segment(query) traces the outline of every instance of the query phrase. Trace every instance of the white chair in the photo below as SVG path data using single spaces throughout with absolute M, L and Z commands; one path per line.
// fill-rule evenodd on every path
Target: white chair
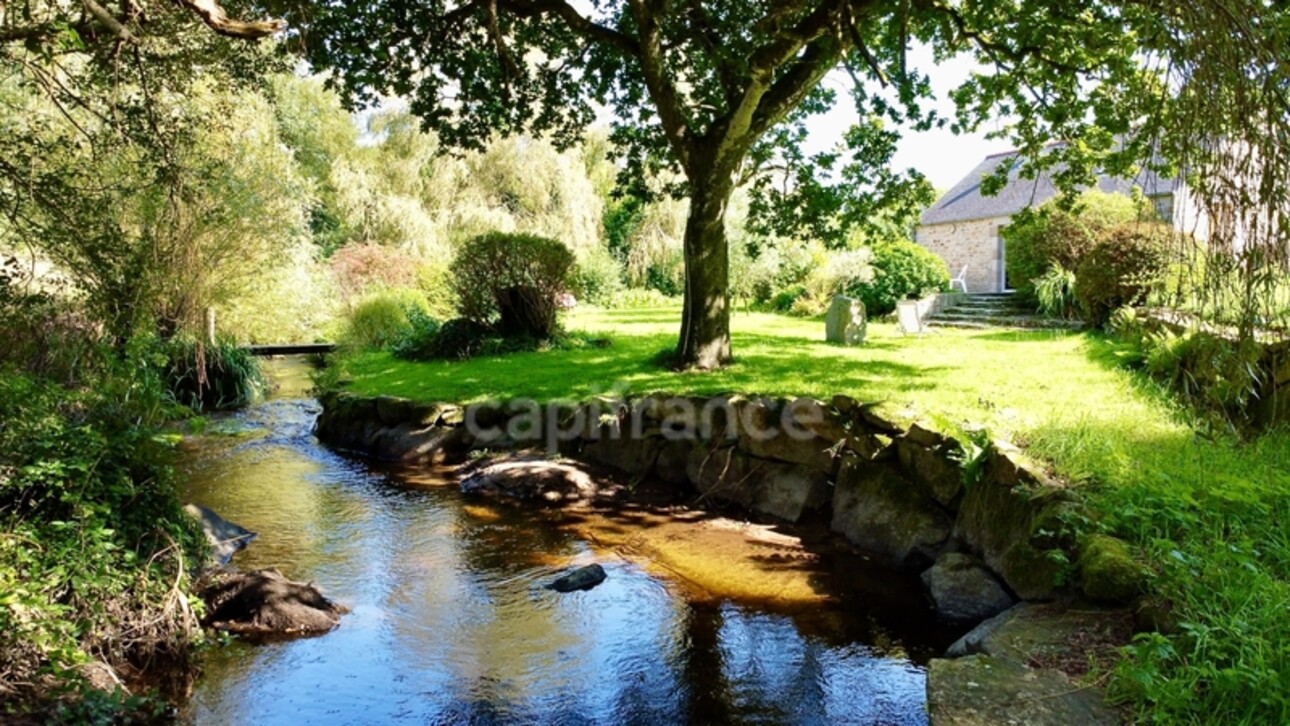
M 950 288 L 952 292 L 956 283 L 961 289 L 964 294 L 968 293 L 966 282 L 966 274 L 968 269 L 968 265 L 964 265 L 958 276 L 954 277 L 950 280 Z
M 919 300 L 898 300 L 896 309 L 898 327 L 903 334 L 916 334 L 920 336 L 931 329 L 926 326 L 919 311 Z

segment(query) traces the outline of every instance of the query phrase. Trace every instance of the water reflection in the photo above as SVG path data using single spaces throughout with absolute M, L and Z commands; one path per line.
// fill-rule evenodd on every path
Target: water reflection
M 406 723 L 925 723 L 922 668 L 915 663 L 947 636 L 930 626 L 892 633 L 863 597 L 842 597 L 794 617 L 726 601 L 689 599 L 683 587 L 607 550 L 594 548 L 575 531 L 531 512 L 473 506 L 448 486 L 412 486 L 321 449 L 308 433 L 318 408 L 309 400 L 278 398 L 223 422 L 191 449 L 185 464 L 188 497 L 261 534 L 234 562 L 242 568 L 277 566 L 292 578 L 315 581 L 331 596 L 353 608 L 339 629 L 323 637 L 254 647 L 238 644 L 212 652 L 186 715 L 200 724 Z M 610 575 L 604 584 L 589 592 L 560 595 L 542 588 L 564 566 L 599 561 Z M 298 365 L 285 372 L 300 381 Z

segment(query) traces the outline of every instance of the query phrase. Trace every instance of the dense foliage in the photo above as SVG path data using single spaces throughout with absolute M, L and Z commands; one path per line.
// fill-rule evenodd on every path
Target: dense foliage
M 872 281 L 853 284 L 848 290 L 863 301 L 870 315 L 880 315 L 894 311 L 899 300 L 920 297 L 943 290 L 948 285 L 949 275 L 946 263 L 940 257 L 915 243 L 903 240 L 891 240 L 872 245 L 872 265 L 874 272 Z
M 1033 210 L 1026 210 L 1014 217 L 1001 233 L 1006 244 L 1009 275 L 1018 294 L 1031 302 L 1037 302 L 1036 284 L 1039 279 L 1056 267 L 1074 271 L 1107 231 L 1114 226 L 1135 221 L 1146 211 L 1130 197 L 1091 190 L 1081 194 L 1076 200 L 1057 198 Z
M 1121 225 L 1107 231 L 1083 258 L 1075 272 L 1075 295 L 1087 321 L 1096 326 L 1105 325 L 1116 310 L 1127 305 L 1141 305 L 1151 293 L 1161 287 L 1177 235 L 1171 226 L 1146 222 Z
M 164 459 L 163 444 L 147 426 L 156 421 L 161 373 L 140 350 L 129 376 L 96 379 L 96 391 L 75 391 L 7 369 L 0 371 L 0 518 L 0 691 L 13 700 L 42 699 L 49 678 L 73 688 L 82 678 L 76 668 L 95 658 L 127 672 L 144 666 L 150 659 L 166 663 L 178 686 L 188 674 L 189 641 L 199 636 L 193 606 L 185 594 L 193 564 L 206 543 L 190 518 L 182 511 Z
M 461 317 L 495 329 L 504 336 L 528 336 L 539 340 L 551 337 L 557 329 L 558 295 L 567 290 L 568 278 L 574 264 L 573 254 L 561 242 L 533 235 L 493 233 L 479 236 L 464 244 L 451 264 L 452 284 L 457 297 L 457 308 Z

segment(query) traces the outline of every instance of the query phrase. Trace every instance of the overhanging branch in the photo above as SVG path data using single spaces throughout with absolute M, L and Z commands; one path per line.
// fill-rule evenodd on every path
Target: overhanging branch
M 207 26 L 220 35 L 245 40 L 256 40 L 268 37 L 285 29 L 287 23 L 281 19 L 268 19 L 256 21 L 242 21 L 229 18 L 223 7 L 214 0 L 174 0 L 181 6 L 196 14 Z

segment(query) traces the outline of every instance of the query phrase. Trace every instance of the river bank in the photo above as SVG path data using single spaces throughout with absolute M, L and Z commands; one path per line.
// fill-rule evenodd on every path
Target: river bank
M 1000 666 L 1002 654 L 962 647 L 944 651 L 971 658 L 960 662 L 932 660 L 932 673 L 939 673 L 932 710 L 940 723 L 953 723 L 993 702 L 990 718 L 1003 714 L 1014 699 L 1027 694 L 1053 704 L 1032 717 L 1050 721 L 1078 713 L 1097 722 L 1114 722 L 1119 718 L 1102 704 L 1095 687 L 1077 682 L 1092 667 L 1105 667 L 1133 630 L 1127 611 L 1117 610 L 1144 593 L 1144 575 L 1121 542 L 1102 535 L 1082 536 L 1069 527 L 1085 514 L 1077 497 L 1014 449 L 1000 443 L 960 442 L 916 425 L 902 428 L 843 396 L 830 402 L 751 399 L 741 397 L 681 398 L 657 394 L 625 400 L 551 404 L 516 402 L 467 406 L 332 394 L 324 397 L 317 432 L 320 439 L 338 449 L 408 464 L 476 460 L 463 487 L 544 506 L 583 507 L 603 501 L 631 501 L 633 490 L 647 482 L 669 484 L 678 498 L 714 504 L 773 523 L 823 523 L 870 562 L 919 574 L 940 619 L 970 626 L 999 613 L 1049 613 L 1056 637 L 1027 648 L 1077 653 L 1092 647 L 1103 655 L 1072 670 L 1069 657 L 1045 662 L 1028 649 Z M 524 451 L 542 443 L 550 453 L 612 471 L 633 485 L 625 487 L 596 472 L 571 486 L 567 463 L 547 464 L 565 472 L 542 486 L 541 458 L 531 459 L 516 477 L 496 452 Z M 740 576 L 738 559 L 703 547 L 710 581 L 730 588 L 763 575 Z M 946 694 L 960 694 L 982 679 L 992 682 L 991 694 L 947 708 Z M 706 518 L 683 509 L 660 525 L 693 532 Z M 647 560 L 666 562 L 684 557 L 643 539 Z M 1082 612 L 1092 619 L 1073 629 L 1055 627 L 1066 612 Z M 469 482 L 492 471 L 496 481 L 482 488 Z M 1037 680 L 1047 683 L 1040 695 L 1026 689 Z M 856 571 L 840 579 L 865 580 L 867 572 Z M 582 481 L 606 482 L 602 487 L 586 487 Z M 1006 670 L 1007 678 L 983 678 Z M 1034 603 L 1054 603 L 1036 612 Z M 686 534 L 657 540 L 686 540 Z M 979 632 L 970 642 L 987 642 Z
M 636 506 L 583 510 L 518 508 L 499 501 L 463 497 L 458 475 L 438 467 L 374 465 L 326 450 L 309 434 L 320 407 L 308 399 L 278 398 L 217 423 L 224 432 L 193 443 L 181 471 L 188 497 L 261 534 L 233 563 L 245 570 L 275 565 L 294 580 L 313 581 L 325 594 L 351 609 L 337 629 L 322 637 L 256 646 L 241 642 L 209 652 L 184 717 L 196 723 L 294 723 L 311 720 L 411 721 L 551 718 L 588 722 L 690 721 L 853 722 L 925 723 L 926 662 L 963 631 L 937 623 L 912 578 L 860 580 L 836 577 L 867 564 L 848 548 L 821 547 L 807 526 L 794 535 L 715 513 L 696 529 L 682 518 Z M 702 587 L 684 575 L 687 558 L 715 576 L 710 549 L 741 553 L 749 572 L 758 567 L 785 597 L 756 598 Z M 594 590 L 561 595 L 545 587 L 569 568 L 600 563 L 609 577 Z M 675 542 L 683 527 L 705 535 L 676 549 L 675 563 L 662 567 L 658 548 Z

